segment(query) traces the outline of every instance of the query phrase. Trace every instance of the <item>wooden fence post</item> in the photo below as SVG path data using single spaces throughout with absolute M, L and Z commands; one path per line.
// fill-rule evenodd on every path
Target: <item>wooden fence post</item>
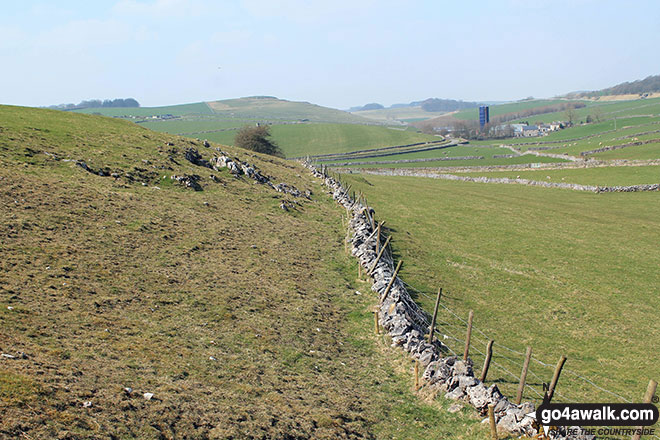
M 523 395 L 525 384 L 532 352 L 532 348 L 528 345 L 526 352 L 525 359 L 518 388 L 516 399 L 516 404 L 518 405 L 521 403 Z
M 371 275 L 375 269 L 379 261 L 391 239 L 391 236 L 388 236 L 385 243 L 381 248 L 374 262 L 370 268 L 367 275 Z
M 480 378 L 481 382 L 485 383 L 489 367 L 492 357 L 492 347 L 494 343 L 494 340 L 490 340 L 487 345 L 487 352 Z
M 467 361 L 469 353 L 469 349 L 472 329 L 473 318 L 474 314 L 472 310 L 470 310 L 468 318 L 467 330 L 466 337 L 464 353 L 463 358 L 464 361 Z
M 562 356 L 558 362 L 555 369 L 551 384 L 550 384 L 548 392 L 548 403 L 552 400 L 553 395 L 561 373 L 561 371 L 567 359 L 566 356 Z
M 434 333 L 437 314 L 442 293 L 442 288 L 440 288 L 438 292 L 435 304 L 434 309 L 432 320 L 429 332 L 429 343 L 433 343 L 433 339 Z
M 417 391 L 419 390 L 419 360 L 416 359 L 414 365 L 414 376 L 415 380 L 414 381 L 414 390 Z
M 497 427 L 495 419 L 494 412 L 495 405 L 489 403 L 488 408 L 488 414 L 490 427 L 491 437 L 492 440 L 498 440 Z
M 382 226 L 385 222 L 386 221 L 382 221 L 378 224 L 377 228 L 376 241 L 376 252 L 378 253 L 380 250 L 380 242 L 381 230 Z
M 386 298 L 398 274 L 400 268 L 402 264 L 402 260 L 399 260 L 399 261 L 390 281 L 387 286 L 386 289 L 381 298 L 381 302 Z
M 378 315 L 378 309 L 375 309 L 374 312 L 374 324 L 375 334 L 380 334 L 379 324 Z
M 654 395 L 657 388 L 657 382 L 653 380 L 650 380 L 642 403 L 652 403 L 652 400 Z M 636 433 L 632 438 L 634 440 L 640 440 L 641 438 L 641 434 Z M 644 427 L 640 426 L 636 428 L 640 430 L 644 429 L 642 428 Z

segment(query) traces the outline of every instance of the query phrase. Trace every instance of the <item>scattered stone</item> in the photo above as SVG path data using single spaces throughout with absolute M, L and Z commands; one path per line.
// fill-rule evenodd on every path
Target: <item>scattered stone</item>
M 154 396 L 154 394 L 152 393 L 147 392 L 143 394 L 143 398 L 148 401 L 152 399 Z
M 16 356 L 10 354 L 4 353 L 3 352 L 0 356 L 1 356 L 8 359 L 16 359 Z
M 214 361 L 218 360 L 213 356 L 209 356 L 209 360 Z
M 458 404 L 459 403 L 455 403 L 451 405 L 450 405 L 448 409 L 446 410 L 450 413 L 455 413 L 459 412 L 462 408 L 462 405 Z
M 196 175 L 189 175 L 185 174 L 181 176 L 173 175 L 172 174 L 171 179 L 176 181 L 182 184 L 186 187 L 191 188 L 196 191 L 201 191 L 203 190 L 200 184 L 199 185 L 200 176 Z
M 9 310 L 13 310 L 15 308 L 12 306 L 7 306 L 8 311 Z
M 201 154 L 197 150 L 193 148 L 188 148 L 185 152 L 184 156 L 186 160 L 187 160 L 195 165 L 204 167 L 211 168 L 211 166 L 209 162 L 202 158 Z
M 125 387 L 124 389 L 123 387 L 124 392 L 129 396 L 133 393 L 133 389 L 130 387 Z
M 85 408 L 91 408 L 92 406 L 92 402 L 90 401 L 87 401 L 83 402 L 82 406 Z

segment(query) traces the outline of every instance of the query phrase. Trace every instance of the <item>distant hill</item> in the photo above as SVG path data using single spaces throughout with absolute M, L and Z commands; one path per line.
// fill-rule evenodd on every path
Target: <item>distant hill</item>
M 447 112 L 477 107 L 481 104 L 477 102 L 468 102 L 460 100 L 433 98 L 429 98 L 421 101 L 413 101 L 409 103 L 396 103 L 386 108 L 380 104 L 376 103 L 372 103 L 361 106 L 352 107 L 348 110 L 351 112 L 355 112 L 386 109 L 397 109 L 419 107 L 424 111 L 431 112 Z
M 128 107 L 132 108 L 140 106 L 139 102 L 133 98 L 118 98 L 116 99 L 107 99 L 103 100 L 97 99 L 86 100 L 82 101 L 78 104 L 63 104 L 48 106 L 49 109 L 62 110 L 71 110 L 89 108 L 107 108 Z
M 396 103 L 387 108 L 375 103 L 366 105 L 361 107 L 353 107 L 349 110 L 355 115 L 383 122 L 404 124 L 422 121 L 440 116 L 450 112 L 476 108 L 480 104 L 476 102 L 469 102 L 458 100 L 434 98 L 430 98 L 420 101 L 413 101 L 409 103 Z
M 448 99 L 430 98 L 420 102 L 420 107 L 425 111 L 432 112 L 443 111 L 447 112 L 472 108 L 479 106 L 479 103 L 475 102 L 467 102 Z
M 375 110 L 383 109 L 386 108 L 382 105 L 378 103 L 370 103 L 363 106 L 351 107 L 348 112 L 362 111 Z
M 252 96 L 239 98 L 159 107 L 119 108 L 87 108 L 74 111 L 78 112 L 99 114 L 109 116 L 133 118 L 168 115 L 179 116 L 197 116 L 202 115 L 215 116 L 222 119 L 245 120 L 290 121 L 302 121 L 340 123 L 374 123 L 368 119 L 340 110 L 321 106 L 306 102 L 289 101 L 270 96 Z
M 642 80 L 638 80 L 630 82 L 624 82 L 611 87 L 596 91 L 577 92 L 573 92 L 565 96 L 572 98 L 579 97 L 597 98 L 602 96 L 623 95 L 639 95 L 643 97 L 648 94 L 660 93 L 660 75 L 651 75 Z
M 213 101 L 207 103 L 214 114 L 227 117 L 249 119 L 261 119 L 291 121 L 330 122 L 335 123 L 370 123 L 368 119 L 340 110 L 305 102 L 290 101 L 273 97 L 245 97 L 241 98 Z

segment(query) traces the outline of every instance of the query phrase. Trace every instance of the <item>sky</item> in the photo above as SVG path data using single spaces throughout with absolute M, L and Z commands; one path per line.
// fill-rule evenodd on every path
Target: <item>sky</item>
M 473 101 L 501 101 L 555 96 L 578 90 L 594 90 L 660 73 L 660 4 L 657 0 L 624 2 L 603 0 L 396 1 L 384 0 L 172 0 L 18 1 L 0 0 L 0 103 L 33 106 L 73 103 L 88 99 L 136 98 L 144 107 L 205 101 L 256 95 L 268 95 L 343 109 L 372 102 L 388 105 L 435 97 Z

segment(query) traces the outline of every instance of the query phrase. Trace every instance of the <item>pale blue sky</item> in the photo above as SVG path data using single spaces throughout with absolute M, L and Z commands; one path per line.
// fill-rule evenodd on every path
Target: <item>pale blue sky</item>
M 660 1 L 557 0 L 553 1 L 442 1 L 336 0 L 332 1 L 268 0 L 217 1 L 198 0 L 30 1 L 1 1 L 0 28 L 0 103 L 38 106 L 101 98 L 134 97 L 145 106 L 181 103 L 265 94 L 340 108 L 377 101 L 385 105 L 433 97 L 472 100 L 514 100 L 529 96 L 548 97 L 576 90 L 596 89 L 660 73 Z

